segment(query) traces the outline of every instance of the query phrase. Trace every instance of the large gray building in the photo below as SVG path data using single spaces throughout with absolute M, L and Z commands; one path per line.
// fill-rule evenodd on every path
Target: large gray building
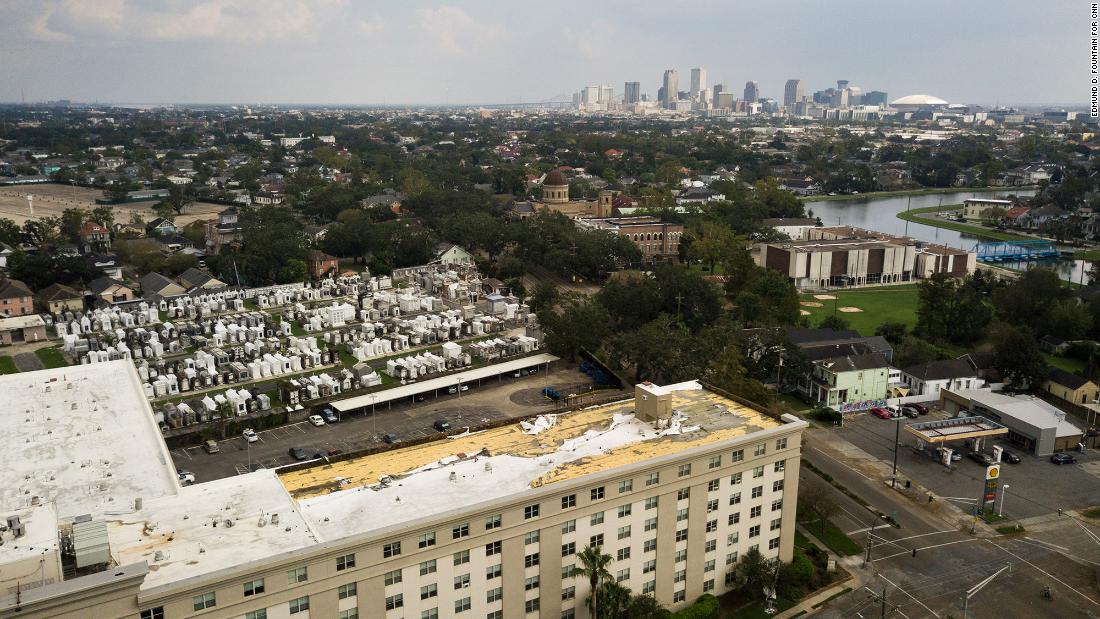
M 788 108 L 793 108 L 793 106 L 804 98 L 804 88 L 803 81 L 799 79 L 788 79 L 785 85 L 783 105 Z
M 625 82 L 624 87 L 624 92 L 623 103 L 629 105 L 629 104 L 638 103 L 641 99 L 640 83 L 636 81 L 631 82 Z
M 675 102 L 678 97 L 678 72 L 674 69 L 666 69 L 663 76 L 663 87 L 664 96 L 662 103 L 665 108 L 675 109 Z
M 744 100 L 749 103 L 756 102 L 760 97 L 759 84 L 755 81 L 751 81 L 751 80 L 746 83 L 744 90 Z

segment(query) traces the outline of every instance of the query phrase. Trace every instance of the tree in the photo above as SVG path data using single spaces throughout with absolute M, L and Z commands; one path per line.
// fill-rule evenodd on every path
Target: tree
M 1033 336 L 1025 329 L 1005 324 L 995 329 L 992 337 L 995 367 L 1007 381 L 1018 387 L 1036 387 L 1046 378 L 1046 363 Z
M 690 258 L 705 263 L 712 272 L 716 264 L 726 262 L 730 251 L 743 251 L 742 243 L 728 226 L 715 222 L 708 221 L 703 223 L 699 231 L 691 233 L 692 237 L 688 253 Z
M 113 207 L 106 205 L 102 205 L 92 209 L 90 219 L 110 230 L 112 229 L 115 222 L 114 217 L 114 212 Z
M 752 597 L 764 596 L 764 589 L 772 584 L 777 566 L 775 561 L 765 558 L 756 548 L 752 548 L 743 555 L 733 569 L 734 580 L 739 590 Z
M 192 203 L 192 199 L 190 194 L 184 186 L 173 183 L 169 188 L 169 195 L 166 200 L 167 204 L 176 215 L 182 214 L 182 212 L 186 206 Z
M 106 187 L 103 192 L 105 198 L 114 202 L 122 202 L 129 196 L 129 186 L 125 183 L 116 182 Z
M 1087 306 L 1081 303 L 1076 299 L 1064 299 L 1051 304 L 1043 328 L 1043 332 L 1060 338 L 1064 340 L 1077 340 L 1082 338 L 1091 328 L 1093 318 Z
M 582 349 L 595 351 L 599 349 L 609 332 L 608 326 L 609 318 L 605 309 L 597 302 L 593 300 L 573 297 L 565 300 L 556 307 L 546 307 L 538 314 L 540 324 L 544 327 L 547 347 L 557 354 L 574 361 Z
M 630 590 L 614 581 L 601 582 L 598 587 L 598 596 L 600 604 L 597 612 L 594 616 L 598 619 L 634 619 L 627 613 L 633 598 Z
M 529 302 L 532 311 L 538 312 L 544 308 L 551 308 L 557 299 L 559 295 L 558 289 L 553 282 L 546 280 L 541 280 L 537 285 Z
M 884 322 L 877 327 L 874 334 L 882 337 L 892 344 L 898 345 L 908 333 L 908 328 L 904 323 L 896 322 Z
M 14 248 L 20 244 L 22 240 L 22 229 L 12 220 L 5 218 L 0 218 L 0 242 L 8 245 Z
M 841 331 L 848 330 L 850 326 L 847 320 L 841 316 L 836 314 L 829 314 L 822 319 L 818 324 L 818 328 L 825 328 L 832 329 L 836 331 Z
M 586 577 L 589 581 L 591 594 L 589 604 L 592 615 L 598 617 L 597 612 L 598 605 L 597 598 L 597 592 L 601 583 L 613 581 L 608 567 L 613 559 L 610 555 L 603 552 L 602 547 L 589 545 L 576 555 L 581 565 L 573 567 L 573 575 Z
M 633 596 L 623 615 L 623 619 L 671 619 L 672 613 L 663 607 L 653 596 L 642 594 Z

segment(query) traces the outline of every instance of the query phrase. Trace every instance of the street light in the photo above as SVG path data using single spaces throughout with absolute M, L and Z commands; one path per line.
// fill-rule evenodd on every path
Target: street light
M 998 517 L 1002 516 L 1003 509 L 1003 505 L 1005 501 L 1008 490 L 1010 486 L 1009 484 L 1004 484 L 1001 493 L 1001 497 L 1000 506 L 998 509 Z
M 969 599 L 992 581 L 997 576 L 1006 570 L 1008 570 L 1011 565 L 1007 565 L 1002 568 L 973 587 L 966 591 L 964 596 L 963 619 L 966 619 L 968 615 L 968 605 Z

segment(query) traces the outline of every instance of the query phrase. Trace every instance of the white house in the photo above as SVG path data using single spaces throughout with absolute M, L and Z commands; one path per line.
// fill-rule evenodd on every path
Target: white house
M 474 257 L 470 252 L 459 246 L 446 243 L 440 243 L 435 248 L 435 262 L 446 264 L 474 264 Z
M 934 361 L 902 369 L 902 380 L 910 387 L 910 395 L 919 395 L 931 398 L 938 398 L 941 390 L 948 389 L 953 391 L 976 389 L 985 386 L 985 381 L 977 376 L 977 370 L 965 359 L 946 360 Z

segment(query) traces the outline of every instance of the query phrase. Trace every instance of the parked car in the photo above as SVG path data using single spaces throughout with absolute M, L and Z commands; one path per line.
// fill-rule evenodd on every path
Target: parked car
M 425 396 L 422 394 L 416 394 L 414 397 L 414 401 L 417 402 L 421 402 L 425 401 Z
M 313 425 L 317 427 L 324 426 L 326 421 L 319 415 L 315 415 L 309 416 L 308 421 Z
M 332 448 L 328 450 L 327 450 L 326 454 L 331 457 L 331 456 L 335 456 L 341 454 L 342 450 L 338 448 Z
M 335 412 L 330 408 L 326 408 L 321 414 L 325 422 L 330 424 L 337 423 L 339 419 Z
M 194 473 L 183 469 L 177 469 L 178 478 L 181 486 L 187 486 L 195 483 L 196 479 Z
M 447 393 L 450 394 L 454 394 L 458 393 L 458 389 L 457 386 L 452 386 L 447 389 Z
M 919 403 L 910 403 L 906 405 L 914 409 L 921 415 L 927 415 L 929 412 L 929 408 L 923 404 Z
M 387 444 L 395 444 L 398 440 L 397 436 L 391 433 L 384 433 L 382 437 L 383 442 Z
M 444 432 L 451 428 L 451 424 L 445 420 L 436 420 L 433 424 L 433 426 L 437 431 Z
M 982 465 L 987 466 L 994 464 L 993 458 L 987 454 L 980 452 L 971 452 L 967 454 L 969 458 Z
M 256 432 L 250 428 L 246 428 L 242 433 L 243 438 L 249 443 L 253 443 L 259 441 L 258 436 Z
M 906 407 L 901 409 L 901 414 L 907 418 L 916 418 L 920 415 L 916 410 L 911 408 Z
M 528 376 L 529 375 L 533 375 L 537 373 L 538 372 L 538 368 L 532 368 L 527 371 Z
M 1001 455 L 1002 461 L 1014 464 L 1019 464 L 1022 460 L 1020 456 L 1013 452 L 1008 450 L 1002 450 Z
M 1056 465 L 1069 464 L 1073 464 L 1077 462 L 1076 457 L 1070 454 L 1061 452 L 1050 455 L 1050 461 Z
M 288 450 L 289 455 L 295 460 L 301 461 L 307 459 L 307 452 L 303 448 L 297 447 L 293 447 Z
M 893 417 L 890 412 L 881 408 L 875 407 L 870 410 L 871 414 L 881 419 L 892 419 Z
M 204 450 L 209 454 L 219 453 L 220 449 L 216 441 L 212 439 L 205 441 Z

